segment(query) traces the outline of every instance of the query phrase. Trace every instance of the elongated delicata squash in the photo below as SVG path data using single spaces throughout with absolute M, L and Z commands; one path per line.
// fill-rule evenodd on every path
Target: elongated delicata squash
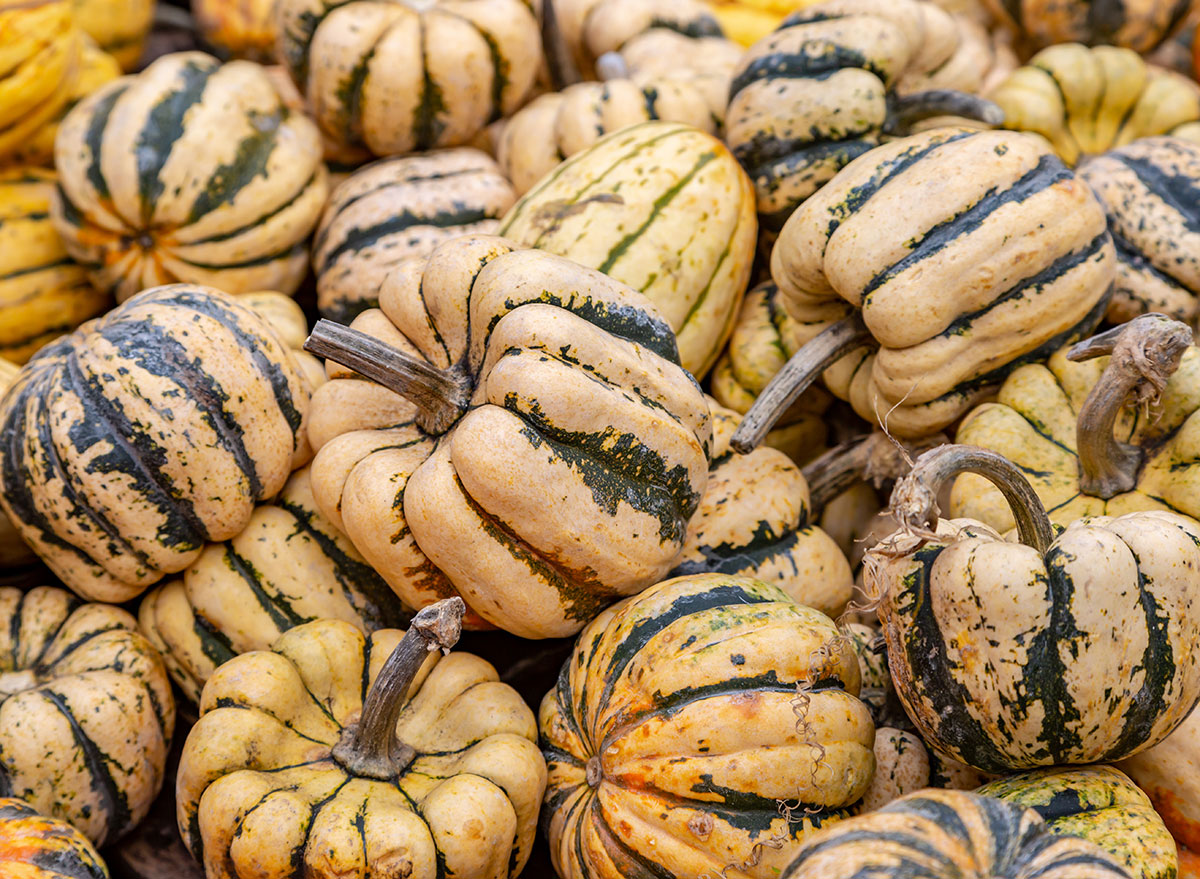
M 42 815 L 25 801 L 11 797 L 0 797 L 0 874 L 13 879 L 110 879 L 107 867 L 86 836 L 66 821 Z
M 63 121 L 54 148 L 60 186 L 53 207 L 53 219 L 72 257 L 87 268 L 95 286 L 121 301 L 146 288 L 177 281 L 209 285 L 234 294 L 264 289 L 293 293 L 307 272 L 307 241 L 327 197 L 327 177 L 318 130 L 306 116 L 288 109 L 261 66 L 246 61 L 223 64 L 201 52 L 185 52 L 163 56 L 140 73 L 115 80 L 79 103 Z
M 816 831 L 852 815 L 873 774 L 873 728 L 867 707 L 858 699 L 859 669 L 855 651 L 826 616 L 791 601 L 781 590 L 753 579 L 709 573 L 667 580 L 603 612 L 580 636 L 554 687 L 542 701 L 539 724 L 550 775 L 543 815 L 555 868 L 562 879 L 624 879 L 635 876 L 709 876 L 774 877 Z
M 1200 655 L 1192 647 L 1200 636 L 1200 584 L 1193 573 L 1200 567 L 1200 522 L 1160 509 L 1076 520 L 1057 534 L 1036 494 L 1016 466 L 995 452 L 974 446 L 945 445 L 924 453 L 892 492 L 891 510 L 901 529 L 869 551 L 865 563 L 867 593 L 876 599 L 887 642 L 889 667 L 899 697 L 923 738 L 934 748 L 969 765 L 990 772 L 1119 760 L 1152 746 L 1171 734 L 1200 700 Z M 967 469 L 987 477 L 1003 491 L 1018 523 L 1016 542 L 971 519 L 938 519 L 936 493 L 944 482 Z
M 504 239 L 476 236 L 442 243 L 423 267 L 412 260 L 390 275 L 380 291 L 380 308 L 362 313 L 350 329 L 322 320 L 314 330 L 308 349 L 357 371 L 327 363 L 331 379 L 315 393 L 312 406 L 313 490 L 318 506 L 411 608 L 457 592 L 468 602 L 468 626 L 493 625 L 527 638 L 562 637 L 576 632 L 607 605 L 662 578 L 676 561 L 707 483 L 712 429 L 707 401 L 693 378 L 679 364 L 674 335 L 646 297 L 607 276 L 542 251 L 520 249 Z
M 164 575 L 185 569 L 200 555 L 206 542 L 229 539 L 249 522 L 255 503 L 278 493 L 291 471 L 311 456 L 305 433 L 310 387 L 271 325 L 233 297 L 202 286 L 170 285 L 145 292 L 48 347 L 22 371 L 0 403 L 0 505 L 26 541 L 58 577 L 85 598 L 117 602 L 131 599 Z
M 117 840 L 145 817 L 162 784 L 175 718 L 175 708 L 168 675 L 156 650 L 136 629 L 136 621 L 125 611 L 105 604 L 84 604 L 66 590 L 43 586 L 26 593 L 13 589 L 0 589 L 0 795 L 21 797 L 43 814 L 69 821 L 99 846 Z

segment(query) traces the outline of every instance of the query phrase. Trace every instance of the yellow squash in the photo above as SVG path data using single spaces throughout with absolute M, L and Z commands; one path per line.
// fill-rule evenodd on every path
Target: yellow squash
M 103 51 L 113 56 L 125 71 L 133 70 L 141 57 L 146 36 L 150 30 L 154 16 L 155 0 L 71 0 L 74 22 L 95 40 Z

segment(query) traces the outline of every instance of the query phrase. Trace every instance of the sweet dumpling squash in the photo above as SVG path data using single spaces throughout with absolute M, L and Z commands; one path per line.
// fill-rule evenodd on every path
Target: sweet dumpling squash
M 10 797 L 0 797 L 0 874 L 13 879 L 110 879 L 107 867 L 86 836 L 66 821 L 41 815 L 25 801 Z

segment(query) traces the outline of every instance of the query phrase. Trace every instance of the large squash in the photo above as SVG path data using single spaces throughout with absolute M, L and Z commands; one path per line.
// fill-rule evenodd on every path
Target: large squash
M 13 879 L 110 879 L 107 867 L 85 835 L 65 821 L 41 815 L 25 801 L 10 797 L 0 797 L 0 874 Z
M 1044 358 L 1066 342 L 1088 334 L 1107 310 L 1116 259 L 1102 208 L 1085 185 L 1037 138 L 1013 132 L 942 128 L 892 142 L 856 159 L 790 216 L 771 254 L 771 270 L 787 311 L 808 339 L 757 400 L 732 443 L 740 450 L 754 446 L 788 404 L 824 370 L 825 385 L 863 418 L 904 439 L 929 435 L 952 423 L 1019 365 Z
M 731 331 L 750 276 L 756 238 L 753 193 L 748 179 L 724 145 L 708 134 L 679 123 L 651 121 L 609 135 L 566 161 L 525 195 L 505 216 L 498 232 L 524 245 L 549 251 L 605 273 L 645 294 L 660 309 L 677 335 L 682 365 L 698 377 L 706 374 Z
M 15 589 L 0 589 L 0 793 L 22 797 L 42 813 L 67 820 L 99 845 L 116 840 L 145 817 L 162 784 L 175 717 L 170 682 L 158 653 L 136 630 L 136 620 L 123 610 L 104 604 L 83 604 L 66 590 L 40 586 L 25 594 Z
M 1083 0 L 985 0 L 987 6 L 1001 22 L 1014 28 L 1036 47 L 1072 42 L 1123 47 L 1142 53 L 1150 52 L 1174 33 L 1186 19 L 1194 4 L 1191 0 L 1123 0 L 1119 3 L 1096 3 Z
M 976 447 L 945 445 L 922 455 L 893 491 L 891 509 L 901 529 L 871 550 L 865 563 L 868 592 L 878 600 L 893 682 L 910 718 L 930 746 L 969 765 L 990 772 L 1122 759 L 1161 741 L 1179 725 L 1200 699 L 1200 655 L 1193 648 L 1200 636 L 1200 584 L 1192 573 L 1200 567 L 1200 523 L 1175 513 L 1152 511 L 1074 521 L 1057 535 L 1036 494 L 1015 466 L 994 452 Z M 1003 491 L 1017 521 L 1019 542 L 1007 542 L 995 531 L 971 519 L 938 520 L 936 494 L 942 483 L 966 469 L 984 475 Z
M 278 58 L 287 66 L 322 131 L 343 146 L 363 146 L 380 157 L 466 144 L 491 122 L 515 111 L 530 96 L 542 58 L 538 24 L 523 0 L 353 0 L 277 0 L 274 8 Z
M 248 523 L 255 503 L 279 492 L 291 471 L 311 455 L 304 431 L 310 389 L 275 330 L 235 298 L 207 288 L 175 285 L 148 291 L 48 347 L 24 369 L 0 404 L 0 505 L 38 556 L 68 585 L 86 598 L 120 602 L 134 597 L 165 574 L 184 569 L 198 557 L 207 541 L 229 539 Z
M 387 277 L 380 294 L 380 309 L 362 313 L 353 326 L 387 343 L 382 346 L 325 320 L 317 325 L 309 349 L 355 368 L 359 374 L 335 367 L 313 399 L 313 489 L 317 504 L 411 608 L 457 592 L 467 600 L 475 627 L 483 620 L 526 638 L 572 635 L 608 604 L 665 576 L 675 562 L 707 481 L 711 428 L 707 402 L 693 378 L 680 368 L 672 331 L 646 298 L 605 275 L 544 252 L 519 250 L 501 238 L 472 237 L 447 242 L 434 251 L 425 266 L 411 262 Z M 364 374 L 409 398 L 362 380 Z M 335 342 L 313 348 L 318 337 Z
M 44 345 L 111 306 L 111 296 L 92 287 L 83 268 L 72 261 L 50 219 L 49 212 L 56 179 L 53 172 L 36 168 L 17 168 L 0 172 L 0 357 L 22 365 Z
M 781 875 L 785 879 L 828 879 L 832 877 L 869 876 L 873 879 L 907 879 L 918 875 L 925 879 L 956 879 L 967 876 L 983 879 L 1129 879 L 1129 875 L 1107 851 L 1082 838 L 1054 836 L 1035 811 L 976 794 L 958 791 L 924 790 L 908 795 L 875 812 L 839 824 L 810 840 Z
M 71 256 L 87 267 L 95 287 L 124 299 L 143 289 L 175 281 L 208 284 L 234 294 L 267 288 L 293 293 L 307 270 L 307 240 L 326 198 L 327 184 L 319 132 L 309 119 L 287 108 L 261 66 L 239 60 L 224 65 L 204 53 L 186 52 L 163 56 L 137 75 L 120 78 L 89 96 L 72 110 L 61 125 L 54 151 L 60 186 L 54 205 L 53 218 Z
M 543 819 L 555 868 L 562 879 L 623 879 L 635 876 L 717 876 L 774 877 L 816 829 L 852 815 L 873 774 L 873 728 L 866 706 L 858 700 L 859 670 L 855 652 L 826 616 L 792 602 L 777 588 L 746 578 L 706 574 L 667 580 L 604 612 L 581 635 L 555 686 L 542 701 L 539 723 L 550 771 Z
M 520 873 L 530 853 L 547 770 L 535 743 L 536 724 L 531 710 L 486 661 L 467 653 L 440 654 L 457 640 L 463 604 L 455 597 L 419 612 L 407 633 L 382 629 L 366 639 L 357 629 L 341 621 L 318 621 L 290 630 L 268 651 L 245 654 L 222 666 L 205 686 L 200 719 L 188 735 L 180 762 L 176 794 L 178 826 L 185 842 L 210 879 L 302 879 L 309 876 L 452 877 L 459 879 L 509 879 Z
M 478 150 L 465 147 L 379 161 L 358 170 L 336 187 L 322 213 L 313 244 L 312 263 L 317 276 L 318 306 L 322 315 L 344 324 L 378 303 L 379 289 L 387 274 L 404 259 L 425 257 L 442 241 L 459 236 L 495 233 L 501 218 L 516 200 L 516 194 L 495 161 Z

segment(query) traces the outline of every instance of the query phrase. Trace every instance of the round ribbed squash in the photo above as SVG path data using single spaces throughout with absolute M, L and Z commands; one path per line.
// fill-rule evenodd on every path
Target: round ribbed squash
M 535 742 L 537 726 L 531 710 L 486 661 L 467 653 L 441 654 L 457 640 L 463 602 L 454 597 L 419 612 L 407 633 L 388 628 L 366 638 L 348 623 L 324 619 L 290 630 L 268 651 L 245 654 L 220 667 L 204 688 L 200 719 L 189 734 L 181 756 L 176 792 L 178 826 L 185 842 L 210 879 L 299 879 L 303 877 L 455 877 L 459 879 L 510 879 L 520 872 L 529 856 L 546 778 L 545 764 Z
M 223 544 L 209 544 L 180 579 L 172 580 L 148 593 L 141 602 L 138 619 L 141 630 L 160 651 L 174 680 L 192 701 L 199 703 L 201 688 L 219 665 L 239 654 L 269 648 L 285 631 L 316 619 L 341 619 L 366 632 L 399 625 L 404 617 L 402 606 L 384 581 L 319 511 L 313 499 L 308 467 L 294 473 L 278 497 L 256 508 L 245 529 Z
M 1188 857 L 1183 846 L 1200 852 L 1200 712 L 1194 711 L 1166 740 L 1120 763 L 1118 767 L 1130 776 L 1147 795 L 1180 847 L 1181 868 Z
M 1066 342 L 1085 336 L 1098 324 L 1108 305 L 1116 261 L 1103 210 L 1087 187 L 1037 138 L 1012 132 L 943 128 L 892 142 L 856 159 L 790 217 L 772 251 L 771 270 L 787 311 L 809 340 L 759 397 L 732 443 L 740 450 L 754 446 L 783 409 L 824 369 L 825 385 L 863 418 L 902 438 L 924 437 L 952 423 L 1019 365 L 1044 358 Z
M 708 134 L 679 123 L 646 122 L 609 135 L 562 164 L 525 195 L 503 218 L 499 232 L 523 245 L 549 251 L 605 273 L 645 294 L 661 310 L 677 336 L 682 365 L 697 376 L 703 376 L 715 361 L 732 328 L 749 279 L 756 239 L 753 193 L 749 181 L 725 146 Z
M 1149 53 L 1174 33 L 1186 18 L 1193 5 L 1191 0 L 1122 0 L 1118 2 L 1085 2 L 1081 0 L 1058 2 L 1051 0 L 985 0 L 987 6 L 1000 21 L 1014 28 L 1036 47 L 1072 42 L 1123 47 L 1139 53 Z
M 55 186 L 55 174 L 51 171 L 34 168 L 15 168 L 0 172 L 0 357 L 22 365 L 44 345 L 111 306 L 111 297 L 92 287 L 83 268 L 71 260 L 50 218 L 50 205 Z
M 876 769 L 870 785 L 863 798 L 862 812 L 873 812 L 902 797 L 929 788 L 953 790 L 973 790 L 984 780 L 984 776 L 976 770 L 955 761 L 944 759 L 928 748 L 918 735 L 906 729 L 877 725 L 874 747 Z
M 846 558 L 833 540 L 811 521 L 808 487 L 799 468 L 782 452 L 765 446 L 743 456 L 733 452 L 728 443 L 741 417 L 712 401 L 713 444 L 711 465 L 706 490 L 689 525 L 687 539 L 670 576 L 683 576 L 709 572 L 750 577 L 776 585 L 796 602 L 835 618 L 843 612 L 851 595 L 853 576 Z
M 344 324 L 378 303 L 379 289 L 387 274 L 406 258 L 425 258 L 442 241 L 465 235 L 494 233 L 502 216 L 516 200 L 516 194 L 494 160 L 478 150 L 464 147 L 378 161 L 358 170 L 336 187 L 325 207 L 313 243 L 312 263 L 317 275 L 318 305 L 322 315 Z
M 855 652 L 825 615 L 790 601 L 778 588 L 746 578 L 706 574 L 667 580 L 604 612 L 581 635 L 555 686 L 542 701 L 539 724 L 550 774 L 543 816 L 555 869 L 563 879 L 620 879 L 637 876 L 775 876 L 816 829 L 853 814 L 874 770 L 871 747 L 874 730 L 866 706 L 858 700 L 859 670 Z
M 828 879 L 832 877 L 869 876 L 873 879 L 957 879 L 968 876 L 983 879 L 1129 879 L 1129 875 L 1105 850 L 1083 839 L 1055 836 L 1035 811 L 963 791 L 922 790 L 902 798 L 877 811 L 840 823 L 810 840 L 781 875 L 785 879 Z
M 522 0 L 353 0 L 277 0 L 274 9 L 278 58 L 287 66 L 322 131 L 343 146 L 362 146 L 380 157 L 469 143 L 488 123 L 514 112 L 530 95 L 543 58 L 537 21 Z
M 153 23 L 155 0 L 71 0 L 73 10 L 72 15 L 74 23 L 94 39 L 102 50 L 115 58 L 123 70 L 129 71 L 136 67 L 142 54 L 144 41 Z
M 117 79 L 79 103 L 61 124 L 54 151 L 60 186 L 53 207 L 54 220 L 71 256 L 87 268 L 97 289 L 114 292 L 120 301 L 143 289 L 175 281 L 209 284 L 233 294 L 266 288 L 293 293 L 307 271 L 307 240 L 328 194 L 319 133 L 310 120 L 286 107 L 261 66 L 240 60 L 223 65 L 203 52 L 184 52 L 161 57 L 138 75 Z
M 0 404 L 0 505 L 32 548 L 62 581 L 87 599 L 127 601 L 165 574 L 184 569 L 198 557 L 206 541 L 229 539 L 248 523 L 255 503 L 279 492 L 291 471 L 311 455 L 303 429 L 311 390 L 275 331 L 254 312 L 218 290 L 174 284 L 148 291 L 51 345 L 26 366 Z
M 1088 767 L 1053 768 L 1024 773 L 997 780 L 978 788 L 977 793 L 1035 810 L 1055 835 L 1083 837 L 1110 853 L 1123 864 L 1134 879 L 1175 879 L 1179 866 L 1175 843 L 1147 796 L 1123 773 L 1115 767 L 1101 765 Z
M 15 589 L 0 589 L 0 792 L 21 797 L 43 813 L 68 821 L 99 845 L 116 840 L 145 817 L 161 786 L 174 723 L 174 703 L 167 673 L 156 650 L 136 630 L 136 621 L 127 612 L 105 604 L 83 604 L 66 590 L 40 586 L 25 594 Z
M 945 445 L 924 454 L 893 490 L 891 510 L 901 529 L 871 550 L 865 563 L 868 593 L 877 598 L 888 647 L 888 661 L 897 693 L 922 737 L 940 752 L 987 772 L 1117 760 L 1156 744 L 1172 732 L 1200 700 L 1200 656 L 1193 648 L 1200 636 L 1200 620 L 1193 610 L 1200 597 L 1200 522 L 1159 510 L 1074 521 L 1057 535 L 1039 499 L 1016 466 L 995 452 L 971 446 Z M 1019 542 L 1005 541 L 996 531 L 970 519 L 938 519 L 936 493 L 943 482 L 967 469 L 986 477 L 1003 491 L 1017 521 Z
M 314 394 L 312 441 L 319 449 L 311 472 L 316 503 L 411 608 L 457 592 L 469 603 L 472 627 L 486 622 L 527 638 L 558 637 L 575 633 L 603 607 L 662 578 L 674 564 L 706 485 L 712 434 L 708 405 L 694 379 L 679 366 L 674 336 L 648 299 L 607 276 L 542 251 L 522 250 L 499 238 L 472 237 L 445 242 L 421 265 L 412 260 L 388 277 L 380 292 L 380 309 L 365 312 L 352 324 L 361 334 L 323 320 L 314 331 L 309 350 L 358 370 L 332 368 L 329 381 Z M 399 393 L 363 380 L 364 375 Z
M 762 229 L 777 233 L 794 209 L 852 160 L 878 145 L 885 134 L 906 133 L 914 122 L 932 116 L 968 116 L 999 124 L 1003 116 L 993 105 L 965 93 L 979 89 L 991 60 L 979 56 L 988 49 L 946 12 L 922 0 L 829 0 L 791 15 L 778 30 L 756 43 L 745 53 L 733 78 L 726 118 L 726 140 L 754 183 Z
M 191 0 L 190 6 L 197 28 L 205 43 L 232 57 L 267 63 L 273 61 L 276 36 L 273 14 L 273 0 Z
M 13 879 L 110 879 L 107 867 L 86 836 L 65 821 L 41 815 L 25 801 L 10 797 L 0 797 L 0 874 Z

